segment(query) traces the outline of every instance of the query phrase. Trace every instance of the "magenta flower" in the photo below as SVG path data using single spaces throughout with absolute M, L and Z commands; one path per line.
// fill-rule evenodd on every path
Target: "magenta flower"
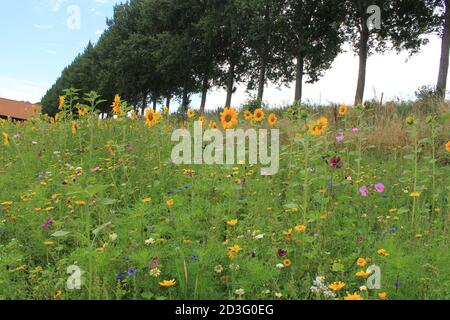
M 383 193 L 385 188 L 384 184 L 380 182 L 378 182 L 374 187 L 377 192 L 379 193 Z
M 361 186 L 363 187 L 360 187 L 359 191 L 362 197 L 367 197 L 369 194 L 369 189 L 365 186 Z
M 51 218 L 47 220 L 42 226 L 42 228 L 48 228 L 53 224 L 54 220 L 54 218 Z
M 332 158 L 330 162 L 330 166 L 334 168 L 335 169 L 340 169 L 342 166 L 342 159 L 340 157 L 336 156 Z
M 359 128 L 354 127 L 353 129 L 352 127 L 352 132 L 356 133 L 359 132 Z
M 345 138 L 344 134 L 343 133 L 339 133 L 336 137 L 336 141 L 339 142 L 343 142 Z
M 92 173 L 96 173 L 96 172 L 100 171 L 100 167 L 98 166 L 92 169 L 91 170 Z
M 14 139 L 18 139 L 22 137 L 20 133 L 18 133 L 14 135 Z

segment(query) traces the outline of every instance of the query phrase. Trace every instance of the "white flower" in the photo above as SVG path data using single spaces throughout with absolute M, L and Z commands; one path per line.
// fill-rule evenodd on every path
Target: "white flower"
M 260 235 L 256 235 L 255 238 L 256 239 L 263 239 L 264 238 L 264 234 L 258 234 Z
M 116 233 L 112 233 L 109 235 L 109 239 L 113 242 L 117 240 L 118 236 Z
M 276 268 L 281 270 L 282 269 L 285 267 L 282 263 L 280 263 L 276 265 Z
M 154 268 L 153 270 L 152 268 L 150 272 L 151 276 L 155 277 L 155 278 L 160 276 L 161 275 L 161 271 L 157 268 Z
M 245 294 L 245 290 L 241 288 L 242 289 L 237 289 L 235 292 L 236 295 L 241 296 Z
M 145 245 L 152 245 L 156 243 L 156 240 L 154 238 L 150 238 L 150 239 L 145 240 Z
M 281 293 L 275 293 L 275 297 L 278 299 L 281 299 L 283 296 L 283 294 Z
M 369 289 L 365 286 L 361 286 L 360 289 L 360 291 L 366 291 Z

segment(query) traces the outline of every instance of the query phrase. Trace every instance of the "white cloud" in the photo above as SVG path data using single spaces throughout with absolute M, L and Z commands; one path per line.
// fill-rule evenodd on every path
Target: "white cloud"
M 21 79 L 2 77 L 0 77 L 0 97 L 5 98 L 21 101 L 28 101 L 34 103 L 39 102 L 51 84 L 48 83 L 38 82 L 29 81 Z

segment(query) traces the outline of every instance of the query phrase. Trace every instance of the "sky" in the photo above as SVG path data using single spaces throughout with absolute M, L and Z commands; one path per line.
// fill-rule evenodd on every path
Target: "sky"
M 19 1 L 2 1 L 0 12 L 0 97 L 37 103 L 60 75 L 62 70 L 73 61 L 76 56 L 83 51 L 89 41 L 96 42 L 106 27 L 106 18 L 112 16 L 114 4 L 121 0 L 21 0 Z M 398 99 L 413 99 L 416 89 L 423 85 L 432 85 L 436 83 L 439 65 L 440 49 L 440 39 L 432 36 L 428 45 L 422 48 L 420 53 L 411 57 L 404 53 L 398 54 L 391 52 L 384 55 L 374 55 L 369 58 L 367 74 L 365 99 L 380 98 L 383 93 L 385 100 Z M 314 84 L 306 84 L 304 88 L 304 99 L 312 103 L 353 103 L 358 71 L 358 59 L 348 47 L 345 52 L 338 56 L 331 69 L 327 71 L 322 79 Z M 273 106 L 280 106 L 292 102 L 294 95 L 294 86 L 278 88 L 270 83 L 265 90 L 265 101 Z M 226 95 L 223 90 L 213 90 L 208 94 L 207 109 L 213 109 L 225 104 Z M 246 86 L 240 85 L 232 101 L 232 106 L 240 106 L 251 94 L 244 91 Z M 200 102 L 199 97 L 195 96 L 192 103 L 195 108 Z M 73 18 L 79 16 L 79 20 Z

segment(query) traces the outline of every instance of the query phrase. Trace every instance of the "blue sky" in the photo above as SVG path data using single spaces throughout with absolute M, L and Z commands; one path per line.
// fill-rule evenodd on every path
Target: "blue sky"
M 58 77 L 63 69 L 83 50 L 89 41 L 96 42 L 106 26 L 106 18 L 112 16 L 114 4 L 123 1 L 117 0 L 24 0 L 8 1 L 4 0 L 1 4 L 0 15 L 0 39 L 2 46 L 0 52 L 0 97 L 35 102 L 39 102 L 41 98 Z M 430 42 L 419 54 L 409 58 L 407 54 L 388 53 L 384 55 L 374 55 L 369 58 L 366 85 L 366 100 L 384 95 L 385 100 L 399 98 L 407 99 L 414 98 L 414 92 L 420 86 L 436 83 L 439 64 L 440 48 L 440 39 L 430 36 Z M 351 104 L 353 102 L 358 70 L 358 59 L 348 47 L 346 52 L 338 56 L 332 67 L 318 83 L 304 85 L 304 99 L 316 103 L 327 103 L 331 102 Z M 273 106 L 282 105 L 292 102 L 294 84 L 280 89 L 269 84 L 265 92 L 265 100 Z M 213 109 L 224 104 L 226 96 L 224 90 L 213 90 L 208 94 L 207 108 Z M 78 6 L 80 13 L 80 28 L 71 30 L 67 23 L 71 15 L 68 11 L 72 6 Z M 250 96 L 241 84 L 233 98 L 233 106 L 239 106 Z M 199 106 L 199 96 L 193 98 L 193 107 Z
M 119 2 L 115 0 L 19 0 L 17 1 L 2 1 L 0 13 L 0 24 L 2 48 L 0 52 L 0 96 L 9 96 L 16 99 L 27 99 L 38 100 L 45 90 L 57 79 L 63 68 L 69 64 L 86 46 L 89 41 L 97 42 L 100 34 L 106 27 L 106 17 L 112 17 L 114 3 Z M 80 8 L 80 29 L 70 29 L 67 22 L 71 15 L 68 11 L 74 4 Z

